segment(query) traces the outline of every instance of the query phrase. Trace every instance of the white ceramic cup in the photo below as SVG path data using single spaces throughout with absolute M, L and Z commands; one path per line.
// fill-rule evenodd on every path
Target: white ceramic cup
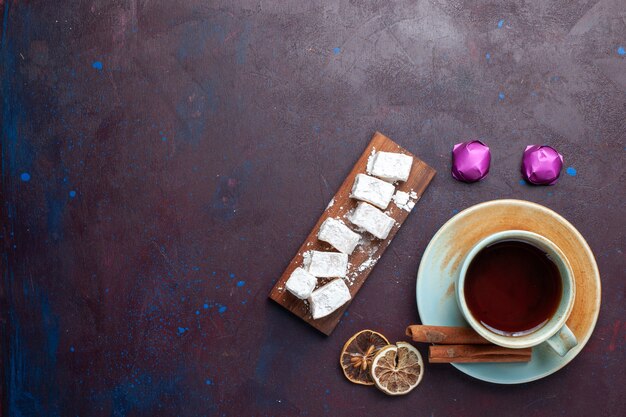
M 573 308 L 575 297 L 575 288 L 572 270 L 567 258 L 557 246 L 545 237 L 532 232 L 517 230 L 509 230 L 493 234 L 483 239 L 473 246 L 463 261 L 456 283 L 457 302 L 463 315 L 472 328 L 483 337 L 493 343 L 507 348 L 525 348 L 535 346 L 545 342 L 560 356 L 565 356 L 567 352 L 578 344 L 575 336 L 565 323 Z M 547 254 L 557 267 L 562 281 L 562 294 L 560 302 L 553 316 L 541 327 L 529 333 L 517 336 L 501 335 L 490 330 L 473 317 L 465 298 L 464 285 L 467 271 L 474 257 L 484 248 L 498 242 L 511 240 L 524 242 L 534 246 Z

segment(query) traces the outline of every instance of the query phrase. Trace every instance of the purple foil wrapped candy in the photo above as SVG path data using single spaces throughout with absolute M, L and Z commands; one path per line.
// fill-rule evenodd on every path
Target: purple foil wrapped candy
M 457 144 L 453 147 L 452 154 L 452 176 L 457 180 L 465 182 L 475 182 L 481 180 L 488 174 L 489 170 L 491 157 L 489 147 L 477 140 Z
M 533 184 L 540 185 L 554 185 L 559 178 L 563 163 L 563 156 L 550 146 L 531 145 L 526 147 L 523 156 L 521 170 L 524 179 Z

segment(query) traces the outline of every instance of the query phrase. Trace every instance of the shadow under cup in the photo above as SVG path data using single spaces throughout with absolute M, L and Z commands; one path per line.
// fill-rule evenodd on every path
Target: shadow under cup
M 556 245 L 547 239 L 532 232 L 512 230 L 494 234 L 478 242 L 467 255 L 462 265 L 456 287 L 458 304 L 466 320 L 478 333 L 491 342 L 505 347 L 522 348 L 538 345 L 556 334 L 564 325 L 573 307 L 575 294 L 571 269 L 566 257 Z

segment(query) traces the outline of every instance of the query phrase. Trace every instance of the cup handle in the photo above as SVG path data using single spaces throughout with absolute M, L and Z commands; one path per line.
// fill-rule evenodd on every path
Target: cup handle
M 578 344 L 576 337 L 573 333 L 567 326 L 568 325 L 564 325 L 557 333 L 547 340 L 548 345 L 560 356 L 564 356 L 573 348 Z

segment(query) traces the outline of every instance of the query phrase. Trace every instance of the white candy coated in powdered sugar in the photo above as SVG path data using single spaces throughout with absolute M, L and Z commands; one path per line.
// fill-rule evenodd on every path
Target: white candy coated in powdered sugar
M 328 243 L 341 252 L 350 255 L 358 244 L 361 236 L 357 233 L 353 231 L 341 221 L 333 218 L 327 218 L 322 224 L 318 233 L 318 239 Z
M 396 205 L 400 208 L 406 211 L 411 211 L 415 204 L 415 201 L 410 199 L 418 197 L 414 191 L 412 191 L 409 193 L 401 191 L 398 191 L 394 194 L 393 199 Z
M 386 209 L 395 191 L 395 186 L 379 179 L 365 174 L 357 174 L 351 192 L 350 197 L 367 202 L 382 209 Z
M 395 223 L 394 219 L 388 216 L 381 211 L 369 204 L 362 202 L 360 202 L 352 213 L 350 214 L 349 219 L 353 224 L 365 230 L 380 239 L 385 239 L 388 235 Z
M 317 277 L 341 277 L 346 276 L 348 264 L 348 255 L 343 253 L 335 252 L 309 251 L 304 256 L 303 267 L 311 274 Z
M 409 177 L 413 160 L 411 156 L 399 153 L 387 152 L 380 151 L 371 156 L 368 160 L 367 169 L 367 173 L 387 181 L 393 182 L 398 181 L 406 181 Z
M 407 193 L 402 191 L 398 191 L 394 194 L 393 199 L 397 206 L 403 206 L 407 204 L 409 201 L 410 197 L 409 193 Z
M 336 279 L 312 292 L 309 298 L 310 308 L 313 319 L 318 319 L 326 316 L 332 313 L 351 299 L 350 291 L 345 283 L 342 279 Z
M 298 298 L 303 299 L 307 299 L 315 288 L 317 282 L 317 278 L 302 268 L 296 268 L 292 273 L 286 282 L 285 287 L 288 291 Z

